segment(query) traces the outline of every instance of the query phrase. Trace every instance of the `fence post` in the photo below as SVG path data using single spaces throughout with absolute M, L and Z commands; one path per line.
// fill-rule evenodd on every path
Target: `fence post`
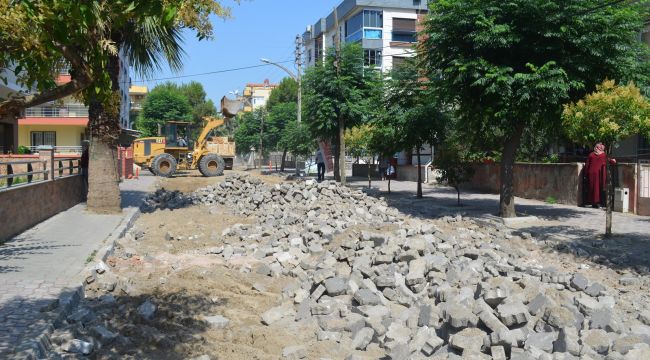
M 50 152 L 51 159 L 50 160 L 51 165 L 50 167 L 51 175 L 51 179 L 52 181 L 55 180 L 55 172 L 54 159 L 54 155 L 55 151 L 54 147 L 51 147 Z

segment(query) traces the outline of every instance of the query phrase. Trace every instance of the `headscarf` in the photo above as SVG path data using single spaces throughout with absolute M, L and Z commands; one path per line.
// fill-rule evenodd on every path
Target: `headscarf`
M 601 155 L 605 150 L 605 146 L 601 143 L 597 143 L 594 148 L 594 153 L 597 155 Z

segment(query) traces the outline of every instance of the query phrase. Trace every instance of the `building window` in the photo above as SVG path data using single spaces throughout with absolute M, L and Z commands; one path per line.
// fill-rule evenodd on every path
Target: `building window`
M 364 51 L 364 66 L 371 67 L 381 67 L 382 63 L 382 52 L 381 50 L 373 49 L 367 49 L 365 50 Z
M 407 42 L 412 43 L 417 41 L 416 23 L 416 19 L 411 19 L 393 18 L 393 28 L 392 33 L 393 41 L 400 42 Z
M 31 131 L 31 146 L 44 146 L 42 145 L 56 146 L 56 131 Z
M 314 58 L 315 62 L 319 62 L 323 60 L 323 39 L 322 35 L 315 39 L 314 44 L 315 55 Z
M 392 67 L 393 69 L 401 67 L 405 62 L 407 58 L 405 57 L 397 56 L 393 56 L 392 59 L 393 63 Z
M 375 10 L 365 10 L 350 18 L 345 24 L 345 38 L 346 42 L 356 42 L 362 39 L 383 39 L 383 12 Z

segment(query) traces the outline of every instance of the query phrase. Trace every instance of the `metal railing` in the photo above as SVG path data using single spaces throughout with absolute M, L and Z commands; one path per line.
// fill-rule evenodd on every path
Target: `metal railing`
M 81 154 L 82 152 L 82 146 L 54 146 L 54 150 L 56 154 L 65 153 L 76 153 Z M 29 146 L 30 152 L 35 153 L 39 152 L 39 149 L 42 149 L 42 146 Z M 50 151 L 49 149 L 45 151 Z
M 50 159 L 7 161 L 0 161 L 0 191 L 49 181 L 53 181 L 57 179 L 81 175 L 81 163 L 80 158 L 76 157 L 72 158 L 55 158 L 54 147 L 44 148 L 39 148 L 39 152 L 49 152 Z
M 70 104 L 58 105 L 48 104 L 29 108 L 25 110 L 25 117 L 30 117 L 88 117 L 88 107 L 81 104 Z

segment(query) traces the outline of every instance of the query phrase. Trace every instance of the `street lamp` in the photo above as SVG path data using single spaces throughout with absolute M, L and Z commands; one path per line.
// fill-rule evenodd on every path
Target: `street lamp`
M 297 75 L 284 66 L 280 64 L 271 61 L 265 58 L 261 58 L 260 61 L 267 64 L 274 65 L 280 68 L 290 75 L 296 81 L 298 85 L 297 102 L 297 122 L 300 123 L 301 121 L 301 116 L 302 100 L 301 89 L 302 85 L 301 82 L 302 78 L 300 69 L 298 70 Z

